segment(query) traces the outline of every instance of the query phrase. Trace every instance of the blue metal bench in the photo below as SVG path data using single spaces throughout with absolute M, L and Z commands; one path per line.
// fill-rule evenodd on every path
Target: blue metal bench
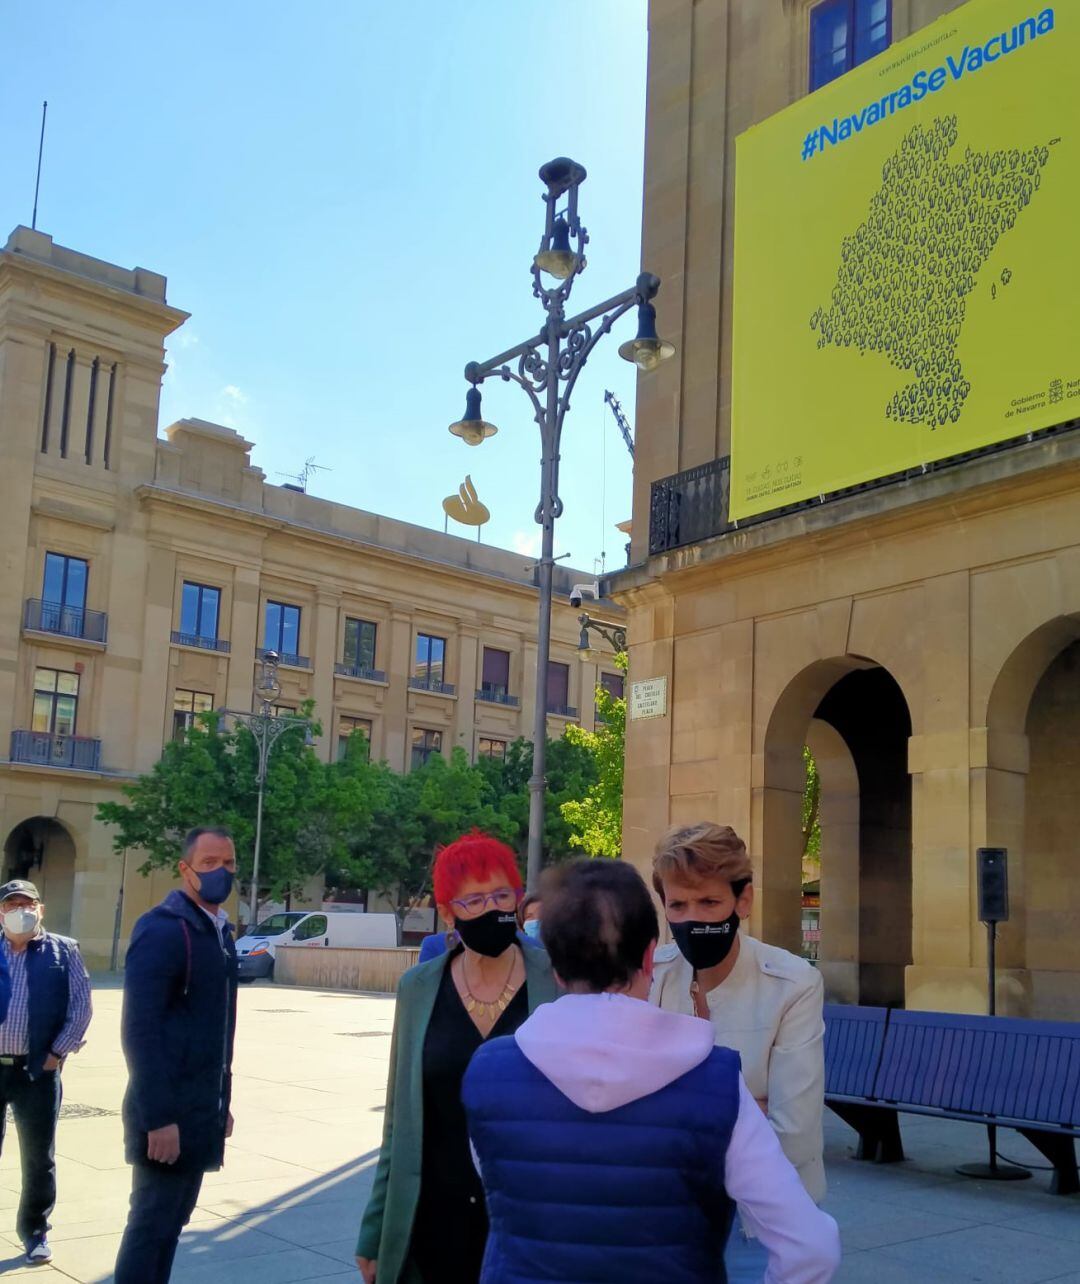
M 1080 1191 L 1074 1140 L 1080 1135 L 1080 1024 L 830 1005 L 826 1009 L 826 1103 L 860 1135 L 858 1158 L 890 1163 L 904 1158 L 897 1113 L 913 1113 L 1014 1128 L 1029 1140 L 1055 1167 L 1051 1190 L 1062 1195 Z

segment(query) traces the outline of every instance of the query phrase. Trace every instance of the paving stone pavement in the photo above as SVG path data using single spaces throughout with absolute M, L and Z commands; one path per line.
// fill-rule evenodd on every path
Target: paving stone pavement
M 290 1284 L 294 1281 L 358 1281 L 352 1255 L 359 1218 L 370 1186 L 380 1136 L 393 1003 L 389 997 L 286 988 L 261 982 L 241 989 L 235 1094 L 236 1131 L 222 1172 L 208 1175 L 192 1223 L 182 1239 L 173 1275 L 176 1284 Z M 826 1124 L 830 1193 L 826 1205 L 841 1225 L 845 1256 L 838 1284 L 1080 1284 L 1080 1197 L 1058 1198 L 1047 1193 L 1048 1174 L 1039 1172 L 1028 1182 L 997 1185 L 965 1180 L 954 1173 L 955 1164 L 984 1158 L 985 1134 L 972 1126 L 906 1117 L 902 1124 L 909 1160 L 900 1166 L 873 1166 L 851 1160 L 853 1133 L 830 1115 Z M 0 1270 L 6 1280 L 27 1276 L 107 1284 L 124 1223 L 131 1172 L 124 1163 L 119 1110 L 125 1079 L 118 1037 L 120 993 L 114 978 L 95 981 L 95 1019 L 88 1045 L 65 1070 L 65 1109 L 58 1137 L 59 1200 L 50 1237 L 55 1256 L 52 1267 L 25 1268 L 14 1226 L 19 1187 L 17 1142 L 11 1126 L 0 1165 Z M 1044 1162 L 1020 1137 L 1004 1131 L 998 1146 L 1013 1158 Z

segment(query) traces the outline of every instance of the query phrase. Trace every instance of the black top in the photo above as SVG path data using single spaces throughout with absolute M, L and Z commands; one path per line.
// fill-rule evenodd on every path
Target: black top
M 425 1037 L 423 1056 L 423 1139 L 421 1189 L 411 1244 L 412 1256 L 425 1284 L 475 1284 L 479 1279 L 488 1229 L 483 1189 L 471 1155 L 461 1091 L 464 1074 L 475 1051 L 485 1041 L 463 1005 L 448 965 L 445 969 Z M 527 989 L 522 983 L 492 1029 L 488 1038 L 511 1035 L 528 1017 Z

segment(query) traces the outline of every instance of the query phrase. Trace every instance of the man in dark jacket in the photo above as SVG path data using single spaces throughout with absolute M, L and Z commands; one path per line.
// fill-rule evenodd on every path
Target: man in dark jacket
M 10 1104 L 20 1141 L 22 1187 L 16 1226 L 30 1265 L 46 1264 L 52 1257 L 47 1239 L 48 1219 L 56 1200 L 55 1138 L 62 1094 L 60 1070 L 67 1056 L 81 1048 L 92 1015 L 89 977 L 74 940 L 47 931 L 41 926 L 45 910 L 35 885 L 20 878 L 0 886 L 0 919 L 3 929 L 1 953 L 4 977 L 3 1017 L 0 1026 L 0 1143 L 3 1137 L 3 1117 Z
M 136 922 L 126 958 L 122 1034 L 130 1080 L 123 1107 L 127 1159 L 134 1165 L 130 1213 L 115 1269 L 115 1284 L 163 1284 L 169 1279 L 180 1234 L 196 1204 L 204 1173 L 222 1166 L 225 1140 L 231 1133 L 231 1069 L 236 1009 L 236 962 L 230 926 L 221 906 L 232 890 L 237 859 L 230 835 L 221 828 L 195 828 L 185 836 L 179 870 L 182 886 Z
M 480 1284 L 522 1284 L 542 1278 L 616 1284 L 724 1284 L 723 1254 L 736 1202 L 768 1251 L 768 1284 L 828 1284 L 840 1260 L 836 1223 L 814 1205 L 741 1077 L 738 1054 L 715 1046 L 712 1025 L 697 1017 L 661 1011 L 647 1003 L 658 935 L 657 910 L 639 874 L 623 861 L 585 861 L 568 866 L 544 902 L 544 940 L 557 976 L 569 993 L 535 1011 L 512 1037 L 489 1040 L 478 1049 L 464 1077 L 463 1102 L 488 1201 L 490 1231 Z

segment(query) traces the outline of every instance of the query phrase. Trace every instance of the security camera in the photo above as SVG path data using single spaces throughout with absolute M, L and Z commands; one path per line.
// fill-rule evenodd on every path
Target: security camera
M 594 581 L 591 583 L 577 584 L 572 587 L 569 594 L 569 602 L 571 607 L 576 609 L 582 605 L 583 598 L 587 595 L 597 602 L 600 598 L 599 581 Z

